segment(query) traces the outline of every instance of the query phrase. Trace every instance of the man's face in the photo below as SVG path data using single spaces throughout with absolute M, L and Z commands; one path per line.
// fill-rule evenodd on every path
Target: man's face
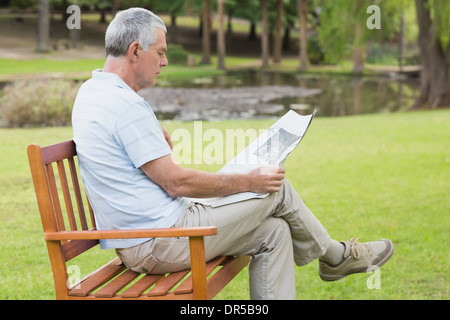
M 138 88 L 138 90 L 153 86 L 156 84 L 156 80 L 161 71 L 162 67 L 167 66 L 168 62 L 165 53 L 167 50 L 166 37 L 165 33 L 162 29 L 158 28 L 156 29 L 157 35 L 157 41 L 152 45 L 150 47 L 148 51 L 144 51 L 139 46 L 138 55 L 138 62 L 135 66 L 135 72 Z

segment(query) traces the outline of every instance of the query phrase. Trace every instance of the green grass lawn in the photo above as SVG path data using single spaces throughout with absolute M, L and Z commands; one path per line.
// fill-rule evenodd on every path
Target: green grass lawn
M 65 60 L 55 60 L 43 58 L 39 59 L 21 60 L 0 58 L 0 81 L 35 75 L 42 76 L 43 73 L 49 73 L 58 74 L 66 78 L 86 80 L 91 77 L 91 72 L 96 69 L 101 69 L 104 64 L 104 59 L 87 59 Z M 225 73 L 217 69 L 216 64 L 191 67 L 180 65 L 172 64 L 164 68 L 164 72 L 161 75 L 161 79 L 169 78 L 173 80 L 205 76 L 213 76 Z M 237 59 L 230 59 L 231 63 Z
M 368 289 L 371 274 L 357 274 L 333 283 L 322 282 L 317 273 L 317 261 L 296 270 L 297 299 L 449 299 L 449 269 L 450 261 L 448 253 L 450 201 L 450 110 L 345 117 L 341 118 L 315 118 L 306 137 L 285 163 L 288 178 L 306 203 L 337 241 L 359 236 L 361 242 L 386 237 L 393 241 L 396 248 L 393 258 L 378 273 L 380 289 Z M 0 129 L 0 243 L 2 247 L 0 258 L 0 299 L 54 299 L 53 282 L 27 161 L 26 146 L 31 143 L 46 145 L 72 138 L 71 128 L 37 128 L 33 129 Z M 254 120 L 250 121 L 226 121 L 203 123 L 203 129 L 216 128 L 224 132 L 227 128 L 257 129 L 269 127 L 275 120 Z M 222 299 L 249 299 L 247 272 L 242 272 L 217 298 Z M 99 265 L 115 255 L 112 251 L 98 249 L 89 260 L 69 262 L 79 265 L 83 271 L 90 263 Z M 193 123 L 165 122 L 164 126 L 172 132 L 180 126 L 192 131 Z M 198 165 L 195 167 L 215 172 L 221 165 Z

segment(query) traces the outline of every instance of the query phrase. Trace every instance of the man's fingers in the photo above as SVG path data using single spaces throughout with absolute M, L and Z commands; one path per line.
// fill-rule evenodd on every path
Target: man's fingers
M 270 167 L 263 167 L 253 170 L 249 175 L 253 181 L 252 184 L 251 191 L 258 193 L 271 193 L 279 191 L 281 186 L 283 183 L 282 181 L 285 177 L 284 172 L 285 174 L 285 169 L 281 167 L 275 166 Z
M 260 174 L 265 175 L 273 175 L 280 174 L 284 175 L 285 171 L 285 168 L 277 166 L 273 166 L 271 167 L 264 167 L 260 168 Z

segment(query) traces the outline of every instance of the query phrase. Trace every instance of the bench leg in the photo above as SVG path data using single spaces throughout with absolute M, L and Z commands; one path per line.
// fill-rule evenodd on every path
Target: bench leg
M 204 236 L 200 236 L 196 237 L 189 237 L 190 252 L 191 266 L 193 289 L 193 295 L 195 300 L 204 300 L 208 299 L 207 290 L 206 265 L 205 251 L 204 242 Z

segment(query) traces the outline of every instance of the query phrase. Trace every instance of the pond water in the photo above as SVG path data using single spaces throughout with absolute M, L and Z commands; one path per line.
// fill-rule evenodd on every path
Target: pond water
M 193 120 L 224 118 L 280 116 L 292 108 L 301 114 L 311 113 L 315 109 L 319 110 L 317 116 L 324 116 L 331 117 L 375 113 L 388 113 L 402 111 L 411 106 L 418 95 L 420 83 L 418 78 L 400 77 L 396 75 L 356 77 L 345 75 L 328 75 L 249 71 L 229 72 L 225 75 L 205 78 L 197 78 L 181 81 L 167 82 L 158 80 L 158 91 L 151 89 L 147 92 L 142 93 L 152 106 L 164 104 L 163 108 L 156 111 L 160 118 L 170 119 Z M 240 98 L 237 87 L 247 92 L 247 96 Z M 152 101 L 151 97 L 159 96 L 166 100 Z M 221 97 L 214 101 L 207 100 L 215 95 Z M 202 99 L 209 107 L 199 107 L 202 103 Z M 175 96 L 177 102 L 166 101 Z M 271 95 L 271 88 L 279 93 Z M 255 93 L 255 99 L 248 98 Z M 253 107 L 256 111 L 248 112 Z M 242 102 L 248 101 L 249 106 Z

